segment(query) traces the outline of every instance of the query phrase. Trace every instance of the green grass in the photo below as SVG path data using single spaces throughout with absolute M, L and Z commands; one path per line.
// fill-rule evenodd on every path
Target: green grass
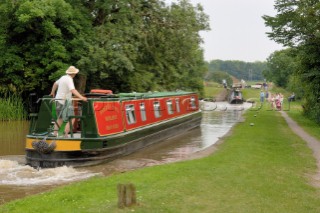
M 263 80 L 258 81 L 256 80 L 254 81 L 246 81 L 246 84 L 249 85 L 254 85 L 258 83 L 262 84 L 263 82 Z
M 204 88 L 204 98 L 212 98 L 217 96 L 224 90 L 223 85 L 213 82 L 209 82 L 207 87 L 206 85 Z
M 151 167 L 106 177 L 98 177 L 85 181 L 58 188 L 49 192 L 8 203 L 0 207 L 0 212 L 83 212 L 139 212 L 143 213 L 166 212 L 172 213 L 181 212 L 185 213 L 206 212 L 234 212 L 241 213 L 260 212 L 287 213 L 294 212 L 301 213 L 320 212 L 320 190 L 312 187 L 309 183 L 308 175 L 316 172 L 316 164 L 311 152 L 303 141 L 292 133 L 279 112 L 263 110 L 258 111 L 250 110 L 245 113 L 245 122 L 240 123 L 233 128 L 232 135 L 225 138 L 223 143 L 219 145 L 218 151 L 205 158 L 165 165 Z M 122 209 L 117 208 L 117 183 L 134 183 L 137 189 L 138 205 L 130 208 Z M 249 125 L 254 122 L 254 126 Z
M 275 86 L 276 85 L 273 85 L 271 91 L 273 93 L 279 93 L 283 94 L 287 99 L 292 93 L 291 93 L 283 88 Z
M 260 102 L 260 91 L 262 90 L 258 89 L 251 88 L 241 89 L 244 98 L 247 102 L 248 101 Z

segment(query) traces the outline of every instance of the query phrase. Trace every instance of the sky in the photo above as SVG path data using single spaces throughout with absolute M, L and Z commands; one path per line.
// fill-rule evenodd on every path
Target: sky
M 199 32 L 204 41 L 202 45 L 204 52 L 204 57 L 206 61 L 209 61 L 217 59 L 224 60 L 238 60 L 248 62 L 261 61 L 265 61 L 270 54 L 277 50 L 284 49 L 281 45 L 276 43 L 268 38 L 266 32 L 271 32 L 271 29 L 265 26 L 262 16 L 267 15 L 274 16 L 276 13 L 273 6 L 275 2 L 272 0 L 188 0 L 195 6 L 198 2 L 204 7 L 204 11 L 209 17 L 211 30 L 206 32 Z M 173 2 L 177 2 L 177 0 L 164 0 L 168 3 Z

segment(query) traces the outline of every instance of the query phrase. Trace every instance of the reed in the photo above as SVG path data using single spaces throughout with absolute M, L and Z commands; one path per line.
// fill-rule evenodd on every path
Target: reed
M 27 113 L 24 106 L 23 99 L 19 96 L 16 94 L 7 93 L 0 96 L 0 121 L 20 120 L 26 120 L 27 118 Z

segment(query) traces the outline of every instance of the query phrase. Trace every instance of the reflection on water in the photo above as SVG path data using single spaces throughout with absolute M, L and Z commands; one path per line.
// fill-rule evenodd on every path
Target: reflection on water
M 0 145 L 1 147 L 0 152 L 0 156 L 7 155 L 24 155 L 25 137 L 28 131 L 29 126 L 29 122 L 27 121 L 7 121 L 5 122 L 0 122 L 0 128 L 1 132 L 0 137 Z
M 216 105 L 215 111 L 205 110 L 203 112 L 202 122 L 201 129 L 201 135 L 199 138 L 199 143 L 201 143 L 204 149 L 208 147 L 215 143 L 233 127 L 235 123 L 240 122 L 242 118 L 241 116 L 245 109 L 251 108 L 251 104 L 246 103 L 239 105 L 232 105 L 225 103 L 214 103 L 216 104 L 211 103 L 212 106 Z M 213 107 L 209 107 L 209 109 L 211 108 Z
M 27 122 L 15 123 L 14 122 L 2 123 L 0 128 L 7 130 L 0 137 L 0 143 L 2 147 L 0 153 L 0 169 L 0 205 L 5 202 L 33 194 L 45 191 L 55 187 L 59 184 L 85 179 L 94 176 L 103 174 L 108 175 L 118 172 L 126 171 L 148 166 L 156 165 L 184 160 L 192 154 L 213 146 L 218 140 L 230 130 L 233 125 L 241 120 L 241 116 L 245 109 L 249 108 L 251 104 L 235 105 L 230 105 L 226 103 L 203 103 L 203 116 L 201 126 L 176 137 L 170 138 L 160 143 L 148 147 L 132 154 L 104 164 L 83 169 L 78 168 L 64 167 L 49 169 L 42 169 L 38 170 L 22 164 L 24 156 L 7 156 L 10 155 L 17 155 L 24 154 L 24 147 L 25 135 L 29 126 Z

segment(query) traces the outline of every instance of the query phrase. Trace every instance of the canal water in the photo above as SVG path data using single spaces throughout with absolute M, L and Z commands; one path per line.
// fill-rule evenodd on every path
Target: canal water
M 0 205 L 11 200 L 46 191 L 58 186 L 85 179 L 95 176 L 106 176 L 116 172 L 122 172 L 144 167 L 174 162 L 187 159 L 191 156 L 208 149 L 214 147 L 218 140 L 224 135 L 238 122 L 242 121 L 242 113 L 252 105 L 248 103 L 239 105 L 230 105 L 224 102 L 215 103 L 213 102 L 202 102 L 202 108 L 203 114 L 201 126 L 191 130 L 182 135 L 176 136 L 127 156 L 122 157 L 116 160 L 100 165 L 82 168 L 63 167 L 48 169 L 35 169 L 24 164 L 24 148 L 25 136 L 28 130 L 28 122 L 0 122 L 1 133 L 0 138 Z

